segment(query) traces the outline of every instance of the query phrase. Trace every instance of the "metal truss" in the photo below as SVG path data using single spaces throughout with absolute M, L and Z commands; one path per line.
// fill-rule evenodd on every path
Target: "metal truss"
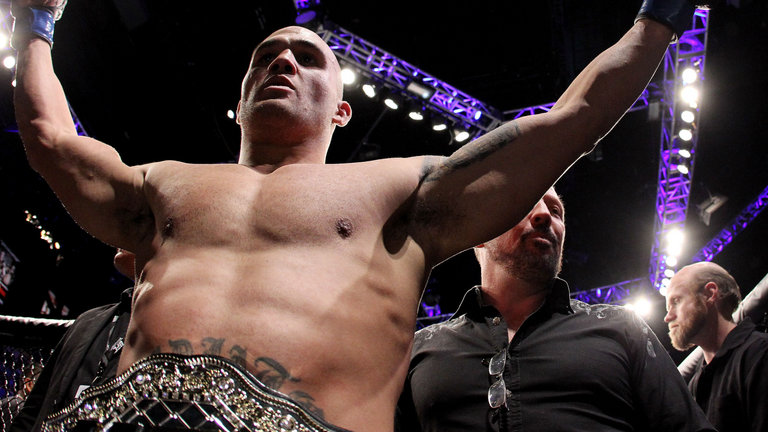
M 643 277 L 614 284 L 577 292 L 571 293 L 572 298 L 591 304 L 603 303 L 608 304 L 613 304 L 618 303 L 630 295 L 647 289 L 648 280 Z
M 342 28 L 327 22 L 316 30 L 343 63 L 353 67 L 362 74 L 393 91 L 421 104 L 428 109 L 452 120 L 469 132 L 472 139 L 492 130 L 502 123 L 502 115 L 499 110 L 467 94 L 443 81 Z
M 705 261 L 710 261 L 720 252 L 762 212 L 768 204 L 768 186 L 757 196 L 757 198 L 752 202 L 739 214 L 692 258 L 692 262 Z
M 647 109 L 652 101 L 660 100 L 660 89 L 658 85 L 654 83 L 650 83 L 627 112 L 632 112 Z M 504 120 L 507 121 L 517 119 L 524 116 L 533 115 L 549 112 L 555 104 L 555 102 L 551 102 L 546 104 L 503 111 Z
M 664 57 L 664 78 L 663 83 L 661 143 L 655 218 L 655 235 L 652 247 L 649 275 L 652 286 L 658 290 L 662 288 L 676 267 L 676 257 L 667 251 L 668 246 L 666 236 L 674 230 L 682 230 L 685 222 L 693 173 L 693 163 L 698 135 L 699 105 L 684 102 L 679 95 L 684 86 L 699 90 L 704 77 L 704 61 L 706 52 L 708 20 L 709 10 L 699 9 L 694 13 L 692 30 L 684 32 L 677 43 L 670 46 Z M 698 76 L 695 82 L 683 82 L 683 72 L 687 67 L 698 71 Z M 684 123 L 680 118 L 684 109 L 695 115 L 695 122 L 688 124 Z M 687 136 L 680 131 L 683 127 L 691 133 Z

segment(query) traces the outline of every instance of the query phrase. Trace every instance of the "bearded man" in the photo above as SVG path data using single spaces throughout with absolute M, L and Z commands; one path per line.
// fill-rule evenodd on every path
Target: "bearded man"
M 467 292 L 457 312 L 449 321 L 428 327 L 416 333 L 406 384 L 398 406 L 398 426 L 400 431 L 587 431 L 692 431 L 713 430 L 692 398 L 674 364 L 649 327 L 633 312 L 613 305 L 589 305 L 569 298 L 569 288 L 565 281 L 556 277 L 560 270 L 565 230 L 565 215 L 563 202 L 552 187 L 521 222 L 501 236 L 474 248 L 481 270 L 481 284 Z
M 694 397 L 714 426 L 721 432 L 736 431 L 768 431 L 768 392 L 768 335 L 758 331 L 748 316 L 737 325 L 731 317 L 741 301 L 740 288 L 733 277 L 719 265 L 709 262 L 699 262 L 683 268 L 671 279 L 667 294 L 666 304 L 668 313 L 665 317 L 673 347 L 682 351 L 697 346 L 702 348 L 703 354 L 688 385 Z

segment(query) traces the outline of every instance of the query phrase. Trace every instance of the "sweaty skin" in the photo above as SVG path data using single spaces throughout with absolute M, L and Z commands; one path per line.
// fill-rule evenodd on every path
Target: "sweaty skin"
M 348 123 L 352 110 L 342 99 L 339 66 L 329 47 L 313 32 L 294 26 L 275 32 L 257 47 L 242 84 L 237 119 L 242 128 L 240 164 L 196 165 L 168 161 L 139 166 L 125 166 L 113 148 L 91 138 L 77 136 L 60 83 L 54 75 L 49 44 L 35 37 L 19 49 L 15 98 L 17 120 L 30 164 L 45 178 L 75 220 L 97 239 L 135 253 L 138 276 L 132 315 L 118 371 L 155 352 L 222 355 L 241 364 L 268 385 L 288 395 L 332 424 L 356 431 L 392 431 L 396 403 L 407 371 L 418 300 L 431 267 L 457 253 L 497 236 L 518 223 L 565 170 L 608 132 L 647 84 L 670 40 L 671 31 L 660 24 L 640 19 L 623 39 L 588 66 L 548 113 L 510 122 L 463 147 L 449 157 L 420 157 L 338 165 L 323 164 L 333 130 Z

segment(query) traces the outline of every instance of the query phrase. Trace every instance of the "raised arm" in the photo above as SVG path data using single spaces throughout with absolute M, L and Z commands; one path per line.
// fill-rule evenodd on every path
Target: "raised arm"
M 633 27 L 614 45 L 598 56 L 581 72 L 548 113 L 523 118 L 508 123 L 464 146 L 448 158 L 425 158 L 423 179 L 413 208 L 411 236 L 424 248 L 430 264 L 436 264 L 456 253 L 495 237 L 517 223 L 566 170 L 609 132 L 648 84 L 674 34 L 672 28 L 676 22 L 689 22 L 694 8 L 684 0 L 670 0 L 661 6 L 647 0 Z M 666 16 L 664 24 L 646 17 Z M 676 30 L 679 34 L 684 27 Z
M 151 218 L 143 192 L 143 170 L 126 166 L 112 147 L 91 138 L 78 136 L 62 87 L 53 70 L 51 54 L 52 32 L 46 33 L 47 25 L 53 26 L 54 9 L 22 7 L 21 2 L 13 4 L 15 18 L 13 45 L 18 50 L 17 83 L 14 98 L 17 122 L 30 165 L 43 176 L 76 221 L 93 235 L 105 242 L 131 250 L 136 250 L 137 241 L 146 236 L 151 226 Z

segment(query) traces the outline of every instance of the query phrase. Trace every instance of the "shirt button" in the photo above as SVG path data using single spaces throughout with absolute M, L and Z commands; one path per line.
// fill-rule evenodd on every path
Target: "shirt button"
M 494 317 L 492 320 L 492 324 L 495 325 L 499 325 L 501 321 L 500 317 Z

